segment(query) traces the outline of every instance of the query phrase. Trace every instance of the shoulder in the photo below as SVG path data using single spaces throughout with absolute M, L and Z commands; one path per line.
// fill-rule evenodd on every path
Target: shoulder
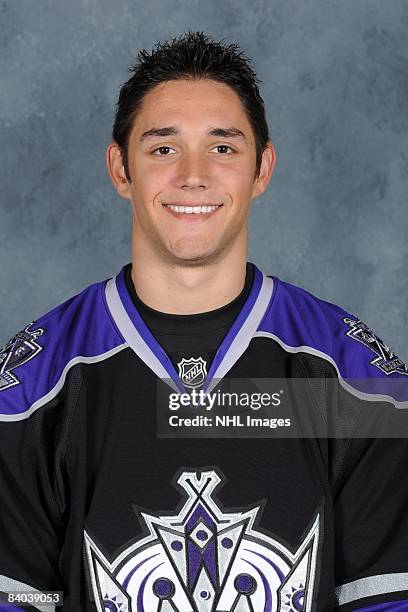
M 402 389 L 402 384 L 407 400 L 408 367 L 379 335 L 355 313 L 349 311 L 340 306 L 320 298 L 308 291 L 291 283 L 286 282 L 274 277 L 274 294 L 267 312 L 256 335 L 265 335 L 274 339 L 286 350 L 293 353 L 300 352 L 320 357 L 333 366 L 341 379 L 371 379 L 370 388 L 374 388 L 388 395 L 390 387 Z M 400 379 L 401 383 L 395 384 L 395 379 Z M 374 387 L 373 379 L 378 387 Z
M 62 390 L 68 371 L 77 363 L 85 363 L 103 359 L 124 346 L 124 341 L 111 318 L 106 306 L 105 295 L 106 280 L 92 284 L 27 325 L 13 336 L 0 350 L 0 420 L 20 420 L 26 418 L 35 410 L 55 397 Z

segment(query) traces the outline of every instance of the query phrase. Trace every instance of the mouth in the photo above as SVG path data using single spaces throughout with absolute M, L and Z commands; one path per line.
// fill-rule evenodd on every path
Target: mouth
M 190 221 L 209 218 L 215 214 L 217 210 L 221 208 L 224 204 L 213 204 L 209 203 L 203 204 L 192 204 L 188 205 L 174 204 L 163 204 L 163 207 L 167 209 L 174 217 L 181 219 L 185 219 Z

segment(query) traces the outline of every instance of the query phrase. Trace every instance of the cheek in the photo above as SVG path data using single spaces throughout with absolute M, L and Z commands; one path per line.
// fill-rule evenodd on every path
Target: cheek
M 224 167 L 220 166 L 214 173 L 214 177 L 219 178 L 220 182 L 230 186 L 236 191 L 238 185 L 238 189 L 247 191 L 252 188 L 253 176 L 255 171 L 247 159 L 242 159 Z
M 171 170 L 168 164 L 161 163 L 161 160 L 153 159 L 146 153 L 139 152 L 134 156 L 133 163 L 134 175 L 137 180 L 138 178 L 139 183 L 159 183 Z
M 239 172 L 232 173 L 224 183 L 225 190 L 228 192 L 233 202 L 239 205 L 239 208 L 246 208 L 249 200 L 252 198 L 253 182 L 253 177 L 248 172 L 248 168 L 244 168 Z M 233 214 L 237 214 L 235 210 Z
M 138 172 L 134 173 L 133 178 L 131 191 L 132 193 L 132 198 L 135 203 L 141 203 L 141 208 L 146 209 L 152 209 L 153 204 L 155 204 L 160 197 L 160 195 L 166 188 L 166 181 L 163 175 L 157 172 L 146 172 L 139 168 Z
M 135 184 L 138 186 L 139 190 L 145 193 L 156 193 L 161 190 L 168 180 L 169 173 L 163 168 L 157 168 L 157 166 L 141 165 L 137 169 L 135 173 Z

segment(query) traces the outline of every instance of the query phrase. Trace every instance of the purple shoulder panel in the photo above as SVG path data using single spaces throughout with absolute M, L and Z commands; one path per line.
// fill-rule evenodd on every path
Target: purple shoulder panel
M 383 340 L 357 316 L 332 303 L 322 300 L 311 293 L 290 283 L 285 282 L 275 277 L 275 294 L 270 306 L 255 335 L 265 335 L 273 338 L 288 352 L 305 352 L 319 356 L 331 363 L 337 371 L 339 377 L 350 382 L 363 393 L 391 396 L 398 401 L 408 402 L 408 368 Z
M 67 372 L 76 363 L 81 362 L 88 363 L 106 358 L 126 345 L 111 317 L 105 302 L 105 280 L 91 285 L 34 321 L 19 332 L 0 350 L 0 420 L 19 420 L 27 417 L 37 408 L 55 397 L 63 386 Z

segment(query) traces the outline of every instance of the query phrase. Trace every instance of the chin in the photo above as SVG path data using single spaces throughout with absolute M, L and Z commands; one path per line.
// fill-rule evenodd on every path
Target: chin
M 187 265 L 194 265 L 203 264 L 211 260 L 211 254 L 205 253 L 193 253 L 187 254 L 173 253 L 173 255 L 178 262 Z
M 191 266 L 207 265 L 213 262 L 217 257 L 216 251 L 212 249 L 213 250 L 200 251 L 194 250 L 176 251 L 172 251 L 171 255 L 174 261 L 180 265 Z
M 172 244 L 170 249 L 173 255 L 178 258 L 184 260 L 191 260 L 204 259 L 210 256 L 215 250 L 215 246 L 206 241 L 202 240 L 187 241 L 181 240 Z

